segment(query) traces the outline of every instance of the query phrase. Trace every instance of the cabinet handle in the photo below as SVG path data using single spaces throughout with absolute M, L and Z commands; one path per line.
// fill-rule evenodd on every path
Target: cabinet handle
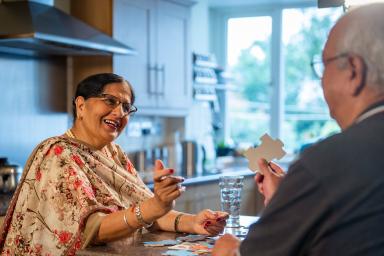
M 148 93 L 151 95 L 156 94 L 157 76 L 157 65 L 152 65 L 154 66 L 148 65 L 148 70 L 149 70 L 148 74 L 149 78 Z M 153 88 L 154 87 L 155 87 L 154 91 Z M 154 86 L 153 85 L 154 83 Z
M 161 95 L 161 88 L 160 83 L 161 79 L 160 75 L 162 74 L 160 74 L 162 69 L 159 67 L 160 66 L 156 64 L 156 95 Z
M 160 93 L 163 97 L 165 94 L 165 79 L 166 81 L 165 72 L 165 64 L 163 64 L 159 71 L 162 73 L 162 84 Z

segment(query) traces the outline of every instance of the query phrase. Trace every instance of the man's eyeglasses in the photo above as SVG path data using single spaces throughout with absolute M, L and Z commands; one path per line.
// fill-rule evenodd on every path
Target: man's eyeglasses
M 123 102 L 118 98 L 112 95 L 108 94 L 101 94 L 97 96 L 94 97 L 99 98 L 104 101 L 104 103 L 112 109 L 113 109 L 120 105 L 121 103 L 124 114 L 129 115 L 130 115 L 136 112 L 137 110 L 137 108 L 133 105 L 127 102 Z
M 320 56 L 317 55 L 313 57 L 313 59 L 311 62 L 311 66 L 314 73 L 317 78 L 321 79 L 323 75 L 324 71 L 326 65 L 338 59 L 343 58 L 348 56 L 348 53 L 344 53 L 322 60 Z

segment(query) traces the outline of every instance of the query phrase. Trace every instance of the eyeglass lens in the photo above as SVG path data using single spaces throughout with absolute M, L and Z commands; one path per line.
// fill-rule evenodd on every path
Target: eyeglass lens
M 127 102 L 123 102 L 121 101 L 116 97 L 112 95 L 107 94 L 103 94 L 101 95 L 106 103 L 106 104 L 112 107 L 112 108 L 116 108 L 121 103 L 123 110 L 124 113 L 129 114 L 133 113 L 137 111 L 137 108 L 133 105 Z
M 311 66 L 315 76 L 320 79 L 322 77 L 324 69 L 324 65 L 322 61 L 320 56 L 317 55 L 313 57 L 313 61 L 311 62 Z

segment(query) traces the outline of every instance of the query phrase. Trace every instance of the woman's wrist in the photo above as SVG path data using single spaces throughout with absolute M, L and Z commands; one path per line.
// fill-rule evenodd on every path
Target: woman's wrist
M 142 215 L 141 211 L 140 204 L 139 204 L 134 207 L 134 214 L 135 212 L 136 219 L 139 224 L 140 225 L 146 228 L 147 229 L 148 229 L 152 226 L 154 222 L 153 221 L 149 222 L 145 221 Z
M 150 206 L 152 211 L 151 212 L 155 213 L 156 217 L 156 219 L 161 217 L 168 213 L 171 209 L 172 211 L 172 207 L 169 207 L 163 204 L 158 198 L 154 197 L 151 198 L 147 200 L 147 201 Z
M 182 232 L 181 231 L 179 228 L 180 220 L 183 215 L 185 214 L 182 213 L 178 213 L 180 214 L 176 215 L 174 222 L 174 231 L 178 233 Z
M 168 210 L 164 210 L 162 206 L 158 204 L 157 200 L 153 197 L 152 197 L 140 203 L 140 211 L 142 219 L 145 223 L 150 223 L 155 222 L 161 217 L 168 213 Z M 138 220 L 137 223 L 139 223 Z
M 179 217 L 177 225 L 177 228 L 175 222 L 174 225 L 177 229 L 174 228 L 176 232 L 195 233 L 197 232 L 194 230 L 194 226 L 196 218 L 196 215 L 189 214 L 184 213 L 180 213 L 175 216 L 175 221 L 176 223 L 176 218 Z
M 112 213 L 108 214 L 101 222 L 97 236 L 94 241 L 101 242 L 107 242 L 116 240 L 126 236 L 134 232 L 141 227 L 137 222 L 133 211 L 133 207 Z

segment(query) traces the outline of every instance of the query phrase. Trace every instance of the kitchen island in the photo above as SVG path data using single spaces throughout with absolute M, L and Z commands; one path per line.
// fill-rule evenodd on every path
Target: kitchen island
M 138 232 L 133 238 L 123 241 L 100 246 L 95 246 L 87 248 L 83 250 L 78 251 L 76 255 L 81 256 L 118 256 L 116 255 L 123 256 L 127 255 L 132 256 L 149 256 L 160 255 L 168 250 L 168 246 L 160 247 L 145 247 L 142 242 L 151 241 L 158 241 L 171 239 L 173 240 L 181 236 L 185 236 L 185 234 L 170 232 L 157 231 L 155 232 L 148 232 L 142 233 Z M 244 227 L 248 228 L 250 225 L 258 220 L 258 217 L 248 216 L 240 216 L 240 224 Z M 233 228 L 228 230 L 235 233 L 237 229 Z

